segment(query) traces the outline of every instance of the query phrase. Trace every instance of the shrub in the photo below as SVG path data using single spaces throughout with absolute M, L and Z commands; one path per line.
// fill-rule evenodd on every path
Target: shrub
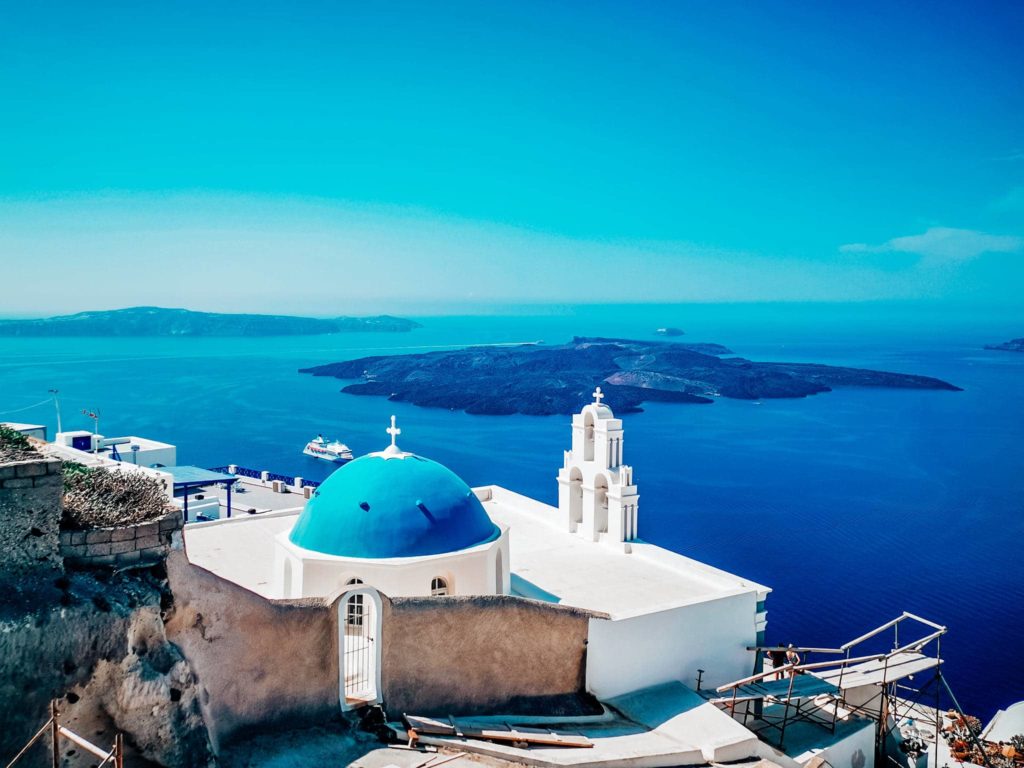
M 26 436 L 7 426 L 0 424 L 0 462 L 28 460 L 40 458 L 40 454 L 35 449 Z
M 99 468 L 88 469 L 79 465 L 65 474 L 64 515 L 61 527 L 73 529 L 83 529 L 137 524 L 160 517 L 169 510 L 170 506 L 162 488 L 155 479 L 136 471 L 115 471 Z

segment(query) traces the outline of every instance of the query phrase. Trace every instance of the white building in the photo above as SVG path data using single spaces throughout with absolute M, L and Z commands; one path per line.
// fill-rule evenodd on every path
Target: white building
M 177 453 L 175 445 L 133 435 L 108 438 L 102 435 L 84 430 L 58 432 L 53 443 L 85 453 L 91 453 L 108 460 L 145 467 L 154 467 L 173 466 L 177 464 Z
M 603 699 L 662 683 L 681 680 L 692 686 L 700 673 L 708 688 L 751 674 L 752 658 L 747 647 L 763 643 L 768 588 L 638 539 L 638 494 L 631 467 L 624 463 L 623 426 L 596 390 L 595 401 L 572 418 L 572 442 L 558 474 L 559 508 L 493 485 L 471 489 L 452 472 L 433 461 L 400 450 L 393 422 L 389 448 L 351 461 L 331 475 L 303 508 L 186 526 L 186 554 L 193 563 L 270 599 L 327 596 L 347 589 L 376 589 L 391 597 L 435 595 L 511 595 L 577 607 L 593 612 L 587 651 L 587 689 Z
M 46 442 L 47 437 L 47 429 L 45 425 L 11 422 L 0 422 L 1 425 L 20 433 L 28 437 Z

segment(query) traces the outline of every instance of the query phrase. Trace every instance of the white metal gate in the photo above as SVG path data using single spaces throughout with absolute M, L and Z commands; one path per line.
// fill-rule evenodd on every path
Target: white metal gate
M 369 594 L 357 593 L 348 596 L 342 604 L 343 644 L 342 662 L 343 690 L 346 705 L 377 701 L 378 696 L 376 681 L 377 651 L 377 619 L 375 602 Z

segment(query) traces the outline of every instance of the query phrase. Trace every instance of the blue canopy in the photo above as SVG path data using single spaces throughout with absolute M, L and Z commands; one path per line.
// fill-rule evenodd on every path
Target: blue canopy
M 188 496 L 191 490 L 222 483 L 227 489 L 227 516 L 231 517 L 232 486 L 240 479 L 235 475 L 229 474 L 187 465 L 178 466 L 162 467 L 159 471 L 171 474 L 173 478 L 173 486 L 175 494 L 183 496 L 183 515 L 185 523 L 189 521 Z
M 239 478 L 234 475 L 213 471 L 194 466 L 183 465 L 179 466 L 161 467 L 159 471 L 168 473 L 172 475 L 175 489 L 185 489 L 223 483 L 235 483 Z

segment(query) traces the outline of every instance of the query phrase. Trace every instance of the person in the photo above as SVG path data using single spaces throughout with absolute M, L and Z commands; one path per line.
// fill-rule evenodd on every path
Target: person
M 799 665 L 801 662 L 801 658 L 799 654 L 796 650 L 793 644 L 789 644 L 785 654 L 786 663 L 790 665 Z M 797 670 L 791 670 L 791 675 L 797 674 Z
M 766 654 L 770 660 L 773 670 L 776 670 L 775 680 L 779 680 L 784 677 L 784 673 L 780 671 L 786 664 L 786 648 L 781 642 L 777 648 L 769 649 Z

